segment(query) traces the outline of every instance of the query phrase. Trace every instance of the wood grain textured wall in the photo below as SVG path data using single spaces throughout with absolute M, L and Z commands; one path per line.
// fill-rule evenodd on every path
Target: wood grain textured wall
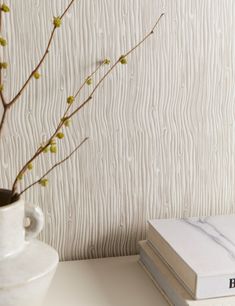
M 166 13 L 155 35 L 129 58 L 128 66 L 120 65 L 100 88 L 93 100 L 78 115 L 69 129 L 56 157 L 45 155 L 35 164 L 34 170 L 22 184 L 32 181 L 33 177 L 37 177 L 54 161 L 68 153 L 84 136 L 89 136 L 89 141 L 66 163 L 49 176 L 50 184 L 48 188 L 43 189 L 38 186 L 25 194 L 26 200 L 41 206 L 45 214 L 45 227 L 40 237 L 59 251 L 61 260 L 132 254 L 137 252 L 137 241 L 145 237 L 147 218 L 159 218 L 230 213 L 235 211 L 235 113 L 234 105 L 235 95 L 235 2 L 230 0 L 81 0 L 75 3 L 64 20 L 63 25 L 56 34 L 48 57 L 40 71 L 42 75 L 40 81 L 33 80 L 9 115 L 0 146 L 0 186 L 9 187 L 17 171 L 54 127 L 64 109 L 67 96 L 74 93 L 81 82 L 103 58 L 109 57 L 114 60 L 136 43 L 151 27 L 162 12 Z M 0 51 L 11 65 L 4 75 L 5 93 L 8 99 L 15 94 L 44 51 L 50 33 L 52 17 L 60 14 L 70 0 L 8 0 L 12 12 L 3 19 L 3 34 L 9 40 L 8 47 Z M 82 99 L 87 95 L 89 88 L 79 98 Z M 105 67 L 98 76 L 104 73 Z

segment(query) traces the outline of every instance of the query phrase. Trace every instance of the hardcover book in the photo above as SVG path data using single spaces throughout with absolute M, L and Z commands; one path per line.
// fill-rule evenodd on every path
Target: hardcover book
M 225 216 L 220 216 L 182 219 L 171 219 L 153 220 L 149 221 L 149 229 L 147 235 L 147 240 L 151 243 L 155 250 L 190 293 L 194 299 L 199 299 L 235 295 L 235 215 L 229 215 Z
M 139 243 L 140 245 L 140 263 L 145 270 L 153 281 L 157 288 L 159 289 L 170 305 L 175 306 L 235 306 L 235 296 L 222 297 L 206 299 L 194 300 L 182 284 L 171 271 L 169 268 L 156 253 L 146 241 L 143 241 Z

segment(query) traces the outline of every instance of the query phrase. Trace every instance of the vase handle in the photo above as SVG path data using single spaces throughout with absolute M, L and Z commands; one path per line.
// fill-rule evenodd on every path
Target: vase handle
M 26 205 L 25 210 L 25 220 L 27 224 L 25 226 L 25 236 L 26 240 L 30 240 L 38 236 L 38 235 L 41 231 L 44 225 L 44 218 L 43 213 L 40 207 L 36 207 L 32 205 Z

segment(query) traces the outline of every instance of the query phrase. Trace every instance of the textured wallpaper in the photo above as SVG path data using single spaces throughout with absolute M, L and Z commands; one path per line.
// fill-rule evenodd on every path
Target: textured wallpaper
M 137 241 L 145 237 L 146 219 L 231 213 L 235 211 L 235 111 L 234 107 L 235 95 L 235 1 L 228 0 L 77 0 L 63 21 L 63 25 L 56 33 L 47 58 L 40 71 L 41 77 L 38 81 L 33 80 L 9 114 L 0 145 L 0 186 L 8 188 L 20 167 L 30 157 L 37 147 L 49 134 L 61 116 L 66 104 L 66 97 L 74 93 L 86 76 L 90 74 L 101 60 L 108 56 L 113 61 L 139 41 L 151 28 L 160 14 L 166 12 L 156 33 L 128 59 L 128 65 L 120 65 L 99 89 L 91 102 L 74 118 L 72 126 L 68 129 L 56 155 L 46 154 L 38 159 L 31 174 L 22 183 L 22 187 L 41 175 L 49 165 L 68 154 L 86 135 L 90 139 L 68 162 L 49 175 L 49 185 L 46 189 L 37 186 L 25 194 L 26 201 L 39 205 L 45 213 L 45 227 L 39 238 L 57 248 L 62 260 L 133 254 L 137 252 Z M 12 12 L 3 19 L 3 34 L 9 41 L 8 46 L 0 51 L 10 64 L 4 75 L 6 97 L 10 99 L 19 89 L 43 53 L 50 34 L 52 19 L 63 11 L 69 0 L 8 0 Z M 82 102 L 91 88 L 87 86 L 79 98 Z M 96 80 L 104 74 L 105 68 L 100 70 Z

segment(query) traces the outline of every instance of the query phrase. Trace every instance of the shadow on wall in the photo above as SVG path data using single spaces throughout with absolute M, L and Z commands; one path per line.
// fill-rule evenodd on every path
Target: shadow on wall
M 139 253 L 138 242 L 142 240 L 146 239 L 146 228 L 139 228 L 135 227 L 127 236 L 128 229 L 127 231 L 125 227 L 121 226 L 115 230 L 114 228 L 106 232 L 107 234 L 94 238 L 94 241 L 91 241 L 93 235 L 90 235 L 91 239 L 84 245 L 82 247 L 83 251 L 84 250 L 79 258 L 79 260 L 86 259 L 90 259 L 111 257 L 122 256 L 135 255 Z M 77 251 L 75 249 L 74 252 L 71 252 L 71 256 L 67 257 L 66 256 L 66 260 L 78 260 L 77 255 Z M 73 238 L 76 239 L 76 237 Z M 61 260 L 64 261 L 64 259 Z
M 120 227 L 116 230 L 112 229 L 106 234 L 92 242 L 84 248 L 84 254 L 78 259 L 88 259 L 101 258 L 121 256 L 135 255 L 139 253 L 138 241 L 146 239 L 146 227 L 143 229 L 137 228 L 137 227 L 128 234 L 128 229 L 127 231 L 124 227 Z M 76 254 L 74 254 L 70 260 L 77 260 Z

